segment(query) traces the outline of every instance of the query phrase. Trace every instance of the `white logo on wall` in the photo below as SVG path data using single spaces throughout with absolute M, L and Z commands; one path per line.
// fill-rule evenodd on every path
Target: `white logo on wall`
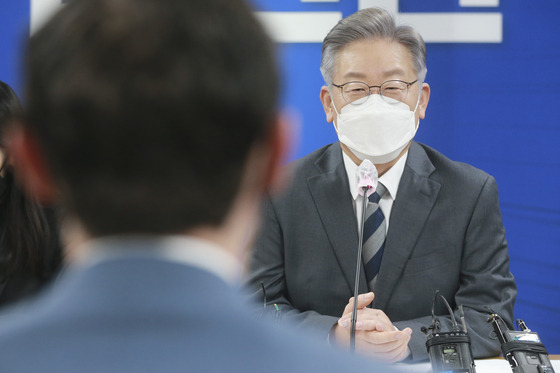
M 426 42 L 453 43 L 502 43 L 502 14 L 498 12 L 411 13 L 399 13 L 398 0 L 358 0 L 358 10 L 374 6 L 380 6 L 390 11 L 397 16 L 398 22 L 410 25 L 420 32 Z M 257 12 L 275 40 L 282 43 L 315 42 L 322 42 L 327 33 L 342 17 L 342 12 Z M 473 7 L 494 8 L 499 6 L 499 0 L 456 0 L 461 7 Z M 338 3 L 340 0 L 299 0 L 308 3 Z
M 399 0 L 358 0 L 358 10 L 373 6 L 380 6 L 396 14 L 399 23 L 409 24 L 418 30 L 426 42 L 455 43 L 502 43 L 502 14 L 498 12 L 465 12 L 443 13 L 399 13 Z M 342 17 L 342 12 L 256 12 L 275 40 L 282 43 L 322 42 L 327 33 Z M 31 18 L 30 23 L 31 33 L 38 29 L 51 15 L 63 5 L 64 0 L 31 0 Z M 494 8 L 499 7 L 499 0 L 456 0 L 461 7 L 471 7 Z M 308 3 L 338 3 L 340 0 L 299 0 Z

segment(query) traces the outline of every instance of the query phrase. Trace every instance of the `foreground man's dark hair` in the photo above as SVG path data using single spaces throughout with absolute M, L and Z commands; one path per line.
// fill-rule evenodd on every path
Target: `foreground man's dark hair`
M 177 231 L 200 225 L 217 225 L 222 222 L 238 190 L 243 168 L 251 146 L 266 136 L 274 118 L 279 84 L 274 61 L 272 44 L 243 1 L 231 0 L 80 0 L 70 2 L 50 23 L 31 38 L 28 54 L 28 111 L 27 124 L 37 137 L 68 209 L 77 215 L 91 234 L 100 235 L 141 232 L 160 233 Z M 211 10 L 218 4 L 227 11 L 218 12 Z

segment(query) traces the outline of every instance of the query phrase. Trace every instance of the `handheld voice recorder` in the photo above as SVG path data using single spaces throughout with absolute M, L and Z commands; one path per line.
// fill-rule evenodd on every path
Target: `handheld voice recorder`
M 517 319 L 517 326 L 519 330 L 509 330 L 501 317 L 493 312 L 487 321 L 492 324 L 494 330 L 501 344 L 501 347 L 504 357 L 509 363 L 514 373 L 555 373 L 548 356 L 548 354 L 537 333 L 530 330 L 521 319 Z
M 445 298 L 436 291 L 432 307 L 432 315 L 433 323 L 428 327 L 422 327 L 422 331 L 426 334 L 426 344 L 433 372 L 436 373 L 476 373 L 475 365 L 472 356 L 470 341 L 467 331 L 463 311 L 460 305 L 459 310 L 461 317 L 462 327 L 459 327 L 452 310 Z M 436 318 L 434 313 L 435 303 L 438 297 L 442 299 L 449 311 L 452 321 L 452 331 L 448 332 L 440 332 L 441 326 L 440 321 Z

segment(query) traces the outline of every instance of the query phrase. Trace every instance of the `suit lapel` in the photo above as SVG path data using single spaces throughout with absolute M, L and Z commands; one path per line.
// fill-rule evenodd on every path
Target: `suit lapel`
M 428 177 L 436 170 L 422 147 L 413 141 L 409 151 L 406 165 L 400 182 L 396 200 L 394 202 L 389 222 L 389 227 L 382 262 L 375 289 L 376 295 L 373 304 L 374 308 L 384 309 L 403 270 L 437 198 L 441 185 Z
M 349 287 L 350 293 L 354 292 L 358 239 L 358 229 L 346 172 L 342 157 L 342 151 L 338 142 L 329 147 L 315 163 L 320 173 L 307 179 L 309 189 L 329 241 Z M 360 293 L 368 292 L 367 284 L 363 268 L 362 268 L 360 280 Z

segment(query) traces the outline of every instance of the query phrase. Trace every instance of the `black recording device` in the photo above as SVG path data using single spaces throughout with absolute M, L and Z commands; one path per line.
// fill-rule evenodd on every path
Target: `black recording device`
M 470 344 L 470 339 L 467 332 L 462 306 L 458 306 L 461 317 L 462 327 L 459 327 L 454 314 L 447 300 L 436 290 L 432 306 L 432 324 L 428 327 L 422 327 L 422 331 L 426 334 L 427 339 L 426 344 L 433 372 L 436 373 L 458 373 L 462 372 L 469 373 L 475 373 L 476 371 Z M 435 304 L 438 298 L 442 300 L 447 308 L 451 317 L 452 323 L 452 331 L 448 332 L 441 332 L 441 323 L 435 316 Z
M 517 326 L 519 330 L 509 330 L 503 319 L 498 315 L 493 312 L 487 321 L 492 324 L 494 331 L 499 339 L 504 357 L 509 363 L 514 373 L 555 373 L 548 356 L 548 354 L 537 333 L 530 330 L 521 319 L 517 319 Z

